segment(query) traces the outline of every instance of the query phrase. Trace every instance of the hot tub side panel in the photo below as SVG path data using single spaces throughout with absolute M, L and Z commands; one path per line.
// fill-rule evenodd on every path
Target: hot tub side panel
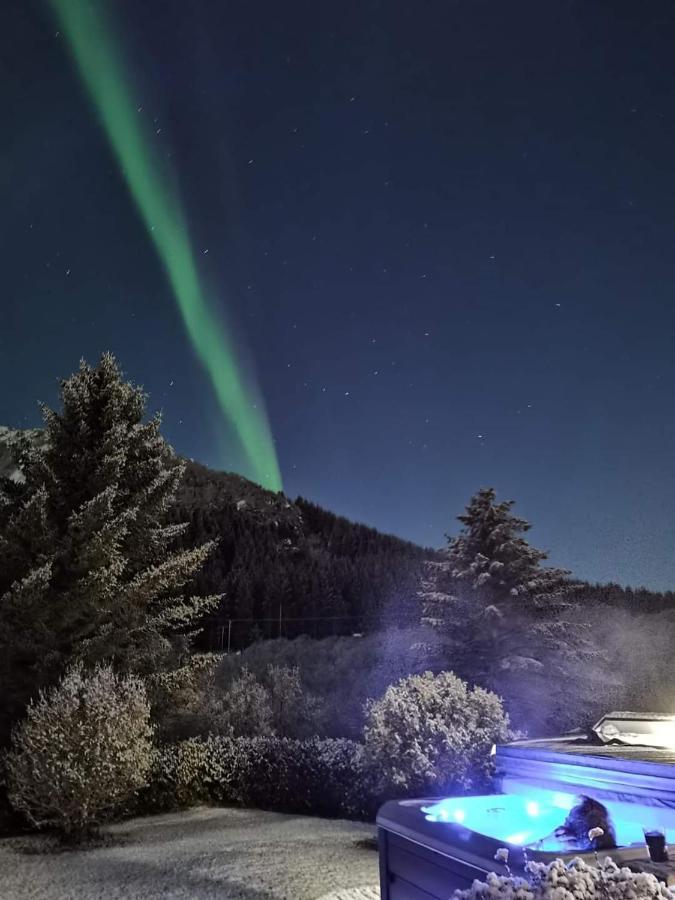
M 380 827 L 379 831 L 380 849 L 380 882 L 381 900 L 447 900 L 456 888 L 463 889 L 469 887 L 476 878 L 484 879 L 486 871 L 475 867 L 457 858 L 440 853 Z
M 426 821 L 420 807 L 434 801 L 392 801 L 384 805 L 377 818 L 380 853 L 380 884 L 382 900 L 446 900 L 456 888 L 468 888 L 476 878 L 483 880 L 489 871 L 506 872 L 505 868 L 491 858 L 494 854 L 493 841 L 462 828 L 458 828 L 457 842 L 448 841 L 447 829 L 440 830 L 438 826 Z M 484 852 L 488 854 L 488 860 L 481 857 Z

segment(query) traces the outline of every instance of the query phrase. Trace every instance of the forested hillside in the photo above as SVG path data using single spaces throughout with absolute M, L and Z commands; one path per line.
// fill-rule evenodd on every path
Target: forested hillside
M 225 594 L 218 612 L 208 621 L 202 641 L 207 649 L 217 649 L 238 648 L 260 637 L 344 634 L 370 630 L 382 624 L 413 622 L 420 618 L 416 596 L 422 563 L 432 552 L 333 514 L 303 499 L 292 502 L 282 495 L 275 495 L 238 476 L 214 471 L 195 463 L 189 463 L 174 514 L 177 520 L 189 520 L 191 526 L 185 537 L 186 545 L 217 537 L 219 544 L 198 577 L 198 590 Z
M 189 460 L 171 516 L 174 522 L 189 521 L 189 529 L 182 538 L 186 548 L 213 538 L 219 543 L 197 578 L 197 590 L 224 595 L 218 611 L 210 617 L 199 640 L 204 649 L 241 648 L 257 638 L 305 634 L 322 637 L 333 634 L 350 634 L 389 624 L 418 622 L 419 609 L 416 597 L 422 564 L 433 552 L 333 514 L 299 497 L 294 503 L 281 494 L 271 493 L 237 474 L 213 471 Z M 0 475 L 21 477 L 16 457 L 22 440 L 41 441 L 43 432 L 36 430 L 22 432 L 5 428 L 0 431 Z
M 604 605 L 634 613 L 657 613 L 675 610 L 675 591 L 661 592 L 651 591 L 643 587 L 631 588 L 612 583 L 601 584 L 583 583 L 576 594 L 582 604 L 591 605 Z
M 380 627 L 413 625 L 419 621 L 421 611 L 417 595 L 424 561 L 434 558 L 435 552 L 340 517 L 301 497 L 294 501 L 266 490 L 236 474 L 215 471 L 190 460 L 171 517 L 176 521 L 188 521 L 190 526 L 183 539 L 186 547 L 214 538 L 219 543 L 196 580 L 198 592 L 223 594 L 218 611 L 209 618 L 198 641 L 203 649 L 239 649 L 258 638 L 293 637 L 302 634 L 319 637 L 358 633 Z M 675 608 L 675 594 L 614 585 L 581 584 L 575 596 L 585 607 L 608 606 L 636 614 L 666 612 Z M 17 476 L 16 453 L 22 435 L 39 442 L 43 433 L 38 430 L 23 432 L 0 427 L 0 475 Z

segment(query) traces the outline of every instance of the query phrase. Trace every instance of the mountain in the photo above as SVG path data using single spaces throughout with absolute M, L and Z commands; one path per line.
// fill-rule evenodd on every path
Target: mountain
M 218 613 L 205 624 L 204 649 L 239 648 L 258 638 L 309 634 L 317 637 L 366 631 L 387 623 L 411 623 L 419 621 L 417 590 L 422 564 L 433 553 L 406 541 L 339 517 L 300 497 L 293 502 L 281 494 L 273 494 L 237 475 L 214 471 L 189 461 L 174 514 L 176 520 L 191 522 L 185 540 L 188 545 L 216 538 L 219 545 L 196 580 L 200 592 L 225 593 Z
M 224 595 L 219 610 L 206 621 L 199 641 L 203 649 L 238 649 L 261 637 L 345 634 L 360 633 L 385 624 L 418 622 L 417 590 L 422 564 L 434 552 L 335 515 L 302 498 L 292 501 L 282 494 L 272 493 L 236 474 L 215 471 L 188 459 L 185 474 L 171 517 L 176 521 L 188 521 L 190 526 L 183 540 L 187 547 L 215 538 L 218 546 L 196 580 L 197 592 Z M 36 430 L 22 432 L 2 427 L 0 431 L 0 477 L 21 478 L 14 456 L 23 436 L 38 442 L 43 432 Z

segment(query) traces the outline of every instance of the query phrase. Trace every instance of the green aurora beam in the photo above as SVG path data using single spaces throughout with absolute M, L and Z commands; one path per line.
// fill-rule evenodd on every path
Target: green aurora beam
M 100 13 L 101 0 L 51 0 L 82 79 L 93 101 L 131 195 L 165 270 L 192 346 L 209 375 L 220 406 L 239 437 L 256 482 L 276 491 L 282 490 L 282 482 L 273 441 L 264 408 L 254 385 L 246 384 L 232 338 L 209 308 L 200 281 L 181 204 L 162 178 L 140 124 L 111 35 Z

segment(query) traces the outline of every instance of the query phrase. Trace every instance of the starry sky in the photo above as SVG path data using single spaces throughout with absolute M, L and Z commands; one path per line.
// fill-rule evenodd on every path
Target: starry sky
M 226 314 L 265 401 L 287 495 L 301 494 L 341 514 L 430 546 L 439 546 L 472 492 L 491 484 L 534 524 L 532 539 L 581 578 L 675 589 L 675 357 L 675 9 L 671 3 L 467 0 L 350 0 L 346 2 L 245 0 L 117 0 L 107 7 L 141 122 L 182 200 L 201 274 L 216 308 Z M 246 471 L 243 457 L 184 330 L 170 287 L 49 6 L 28 0 L 5 9 L 0 45 L 0 82 L 4 109 L 0 164 L 0 243 L 4 284 L 0 336 L 0 423 L 21 428 L 39 424 L 38 400 L 56 403 L 58 378 L 110 348 L 127 374 L 149 391 L 151 409 L 163 409 L 166 436 L 179 452 L 221 469 Z

